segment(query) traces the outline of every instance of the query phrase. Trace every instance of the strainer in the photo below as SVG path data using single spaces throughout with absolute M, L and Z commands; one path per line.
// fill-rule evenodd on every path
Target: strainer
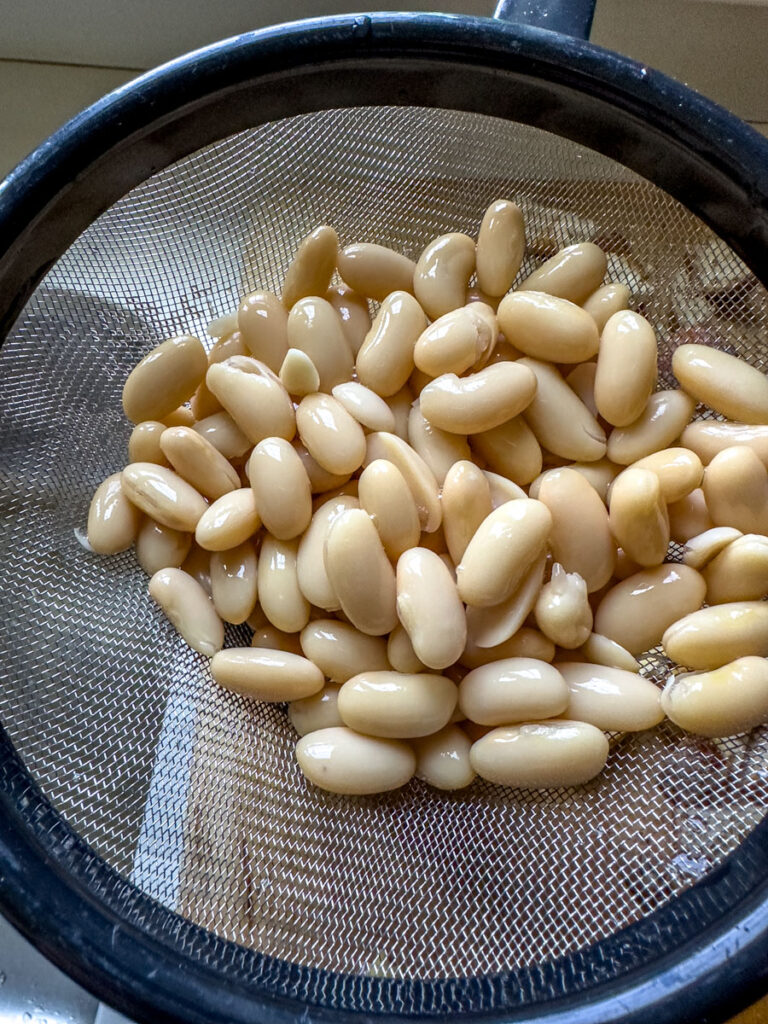
M 72 121 L 16 169 L 0 190 L 0 468 L 2 632 L 0 636 L 0 903 L 4 912 L 46 955 L 92 991 L 141 1022 L 201 1022 L 446 1019 L 570 1022 L 719 1020 L 762 992 L 768 972 L 768 732 L 715 742 L 684 735 L 671 726 L 616 741 L 604 776 L 579 790 L 524 794 L 479 782 L 459 794 L 439 794 L 417 782 L 384 797 L 351 799 L 322 793 L 305 784 L 292 759 L 293 735 L 283 710 L 215 690 L 204 659 L 189 650 L 146 598 L 146 580 L 129 552 L 109 561 L 89 554 L 77 539 L 94 485 L 123 464 L 128 428 L 119 408 L 122 383 L 133 364 L 159 340 L 180 330 L 200 332 L 253 287 L 277 288 L 298 240 L 321 221 L 335 225 L 343 243 L 373 239 L 415 256 L 430 238 L 449 229 L 474 233 L 490 200 L 512 195 L 525 209 L 530 243 L 524 273 L 568 241 L 595 240 L 609 253 L 609 276 L 630 285 L 633 303 L 659 328 L 662 380 L 670 382 L 669 355 L 681 338 L 717 344 L 764 369 L 768 350 L 768 144 L 726 112 L 654 71 L 563 34 L 491 19 L 378 14 L 309 21 L 244 35 L 179 59 L 117 91 Z M 544 25 L 587 33 L 591 5 L 551 5 L 536 12 Z M 658 650 L 644 658 L 643 672 L 660 682 L 667 666 Z M 242 629 L 232 628 L 227 642 L 248 642 Z

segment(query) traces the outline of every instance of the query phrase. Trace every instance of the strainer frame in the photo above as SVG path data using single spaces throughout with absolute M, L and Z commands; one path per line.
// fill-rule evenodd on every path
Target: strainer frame
M 430 15 L 358 15 L 304 22 L 240 36 L 174 61 L 113 93 L 65 126 L 17 168 L 0 188 L 0 333 L 4 336 L 29 295 L 52 263 L 98 214 L 145 177 L 207 143 L 252 125 L 311 110 L 380 104 L 438 106 L 509 117 L 568 137 L 622 162 L 669 192 L 723 236 L 763 282 L 768 284 L 768 142 L 725 111 L 663 75 L 590 44 L 549 32 L 481 19 Z M 73 833 L 30 780 L 6 734 L 0 730 L 0 910 L 52 960 L 97 995 L 140 1020 L 210 1022 L 364 1019 L 231 985 L 201 963 L 190 960 L 180 968 L 168 949 L 95 899 L 84 878 L 100 876 L 105 884 L 128 886 Z M 549 984 L 552 1001 L 543 1017 L 536 1007 L 475 1016 L 477 1020 L 602 1021 L 681 1021 L 730 1014 L 762 992 L 768 980 L 768 824 L 763 822 L 719 867 L 669 905 L 597 945 L 605 954 L 631 963 L 631 954 L 655 943 L 661 958 L 599 987 L 556 999 L 557 982 Z M 178 918 L 136 891 L 131 898 L 172 923 Z M 671 951 L 662 943 L 682 939 L 679 915 L 687 918 L 686 943 Z M 717 922 L 717 906 L 730 907 Z M 401 1019 L 382 1014 L 378 1021 Z

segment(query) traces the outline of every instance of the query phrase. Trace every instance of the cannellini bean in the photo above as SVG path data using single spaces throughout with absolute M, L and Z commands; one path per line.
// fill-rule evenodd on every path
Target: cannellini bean
M 584 579 L 589 593 L 598 590 L 608 582 L 613 572 L 615 547 L 610 529 L 608 513 L 600 497 L 583 476 L 569 468 L 551 470 L 543 475 L 537 492 L 538 498 L 550 511 L 552 522 L 549 544 L 554 558 L 569 572 L 577 573 Z
M 735 527 L 745 533 L 768 533 L 768 471 L 754 451 L 746 447 L 734 447 L 718 453 L 706 468 L 702 485 L 708 511 L 715 525 Z
M 220 651 L 224 640 L 223 626 L 207 594 L 198 582 L 179 568 L 164 568 L 154 574 L 149 583 L 149 595 L 160 607 L 176 630 L 193 650 L 209 657 Z
M 208 366 L 221 362 L 233 356 L 249 356 L 249 351 L 240 332 L 236 331 L 233 333 L 219 338 L 208 354 Z
M 649 470 L 631 468 L 626 470 L 613 481 L 609 497 L 609 516 L 610 528 L 617 542 L 629 556 L 640 565 L 649 566 L 661 563 L 666 555 L 670 539 L 669 520 L 658 477 Z
M 544 550 L 552 525 L 552 517 L 546 506 L 540 502 L 528 499 L 518 499 L 504 504 L 490 514 L 480 525 L 469 543 L 457 568 L 458 588 L 462 601 L 478 607 L 489 607 L 504 601 L 512 595 L 527 572 Z
M 401 787 L 413 777 L 416 763 L 415 755 L 408 745 L 398 741 L 364 736 L 344 727 L 322 729 L 302 737 L 296 747 L 296 758 L 302 772 L 314 785 L 331 792 L 349 795 L 364 795 L 385 792 Z
M 206 326 L 206 334 L 211 337 L 217 340 L 230 335 L 238 330 L 237 313 L 229 313 L 216 318 L 209 322 Z
M 517 589 L 504 601 L 492 607 L 482 607 L 470 606 L 467 610 L 467 623 L 468 635 L 478 647 L 497 647 L 513 636 L 520 628 L 533 609 L 542 584 L 547 557 L 543 554 L 532 565 L 522 579 Z
M 610 638 L 593 632 L 581 648 L 580 652 L 587 662 L 639 674 L 640 665 L 630 652 Z
M 209 367 L 206 377 L 206 383 L 240 430 L 254 444 L 268 436 L 279 436 L 291 441 L 296 431 L 295 415 L 290 397 L 277 376 L 265 364 L 247 356 L 236 356 Z
M 351 378 L 354 360 L 343 331 L 340 320 L 333 306 L 324 299 L 313 295 L 301 299 L 291 308 L 287 323 L 288 345 L 305 353 L 311 360 L 319 376 L 320 390 L 330 391 L 332 387 Z
M 199 546 L 196 542 L 192 541 L 189 553 L 181 565 L 181 569 L 195 580 L 210 598 L 212 592 L 210 577 L 210 553 Z
M 309 525 L 312 515 L 312 502 L 310 482 L 299 455 L 289 442 L 279 437 L 270 437 L 259 442 L 253 450 L 248 463 L 248 475 L 254 494 L 259 517 L 269 533 L 281 540 L 288 540 L 302 534 Z
M 516 416 L 530 405 L 536 391 L 536 378 L 529 368 L 517 362 L 493 364 L 475 373 L 460 378 L 453 374 L 445 374 L 430 382 L 422 391 L 420 397 L 422 415 L 434 426 L 453 433 L 474 434 L 491 429 Z
M 288 315 L 287 311 L 277 296 L 269 292 L 257 291 L 245 296 L 238 307 L 237 324 L 243 343 L 251 355 L 265 364 L 275 373 L 279 372 L 288 351 L 287 323 Z
M 593 318 L 579 306 L 563 298 L 559 298 L 543 291 L 523 290 L 505 295 L 498 308 L 499 326 L 507 340 L 515 347 L 527 355 L 536 359 L 560 363 L 576 363 L 590 359 L 597 354 L 600 343 L 599 335 Z
M 673 503 L 679 501 L 701 485 L 704 469 L 697 455 L 685 448 L 677 447 L 662 450 L 635 462 L 633 468 L 647 469 L 658 475 L 663 500 L 667 503 Z
M 505 725 L 556 716 L 564 712 L 568 704 L 568 689 L 560 672 L 547 662 L 526 658 L 509 658 L 483 665 L 469 672 L 459 684 L 459 707 L 464 716 L 476 723 L 489 726 Z
M 365 734 L 384 738 L 405 739 L 429 735 L 445 727 L 449 722 L 457 703 L 458 693 L 455 684 L 445 676 L 427 673 L 407 674 L 390 671 L 361 672 L 343 683 L 338 698 L 338 710 L 344 722 L 348 727 Z
M 615 477 L 625 468 L 612 463 L 607 457 L 590 463 L 577 462 L 571 463 L 566 467 L 571 471 L 579 473 L 592 487 L 604 503 L 607 503 L 608 490 Z
M 317 392 L 320 388 L 320 377 L 316 367 L 309 356 L 301 350 L 296 348 L 289 348 L 279 370 L 279 376 L 283 385 L 290 395 L 300 397 Z
M 200 518 L 195 529 L 195 537 L 198 544 L 207 551 L 225 551 L 237 546 L 255 534 L 261 525 L 254 494 L 251 487 L 239 489 L 224 495 L 211 505 Z
M 299 543 L 297 559 L 297 570 L 300 589 L 306 599 L 313 605 L 328 611 L 336 611 L 341 607 L 326 570 L 324 550 L 330 526 L 343 511 L 360 508 L 358 499 L 349 495 L 340 495 L 324 502 L 314 513 L 310 524 Z
M 239 476 L 226 459 L 204 436 L 188 427 L 173 427 L 165 430 L 160 439 L 161 449 L 177 474 L 189 483 L 202 495 L 213 500 L 240 487 Z
M 391 668 L 398 672 L 407 673 L 416 673 L 428 671 L 428 666 L 421 662 L 415 653 L 409 636 L 402 624 L 398 624 L 390 634 L 387 643 L 387 655 Z
M 301 440 L 310 454 L 324 469 L 336 474 L 353 473 L 362 463 L 366 449 L 365 435 L 359 423 L 351 417 L 343 405 L 329 395 L 315 394 L 302 398 L 296 411 L 296 422 Z
M 768 420 L 768 378 L 760 371 L 743 360 L 713 347 L 700 344 L 683 344 L 676 349 L 672 357 L 672 371 L 685 391 L 695 399 L 725 416 L 749 424 L 765 424 Z
M 312 662 L 298 655 L 282 651 L 259 648 L 230 648 L 218 653 L 211 662 L 212 677 L 219 685 L 233 692 L 264 701 L 276 702 L 291 701 L 310 696 L 320 691 L 324 684 L 322 673 Z
M 343 612 L 357 629 L 369 635 L 382 635 L 391 631 L 397 623 L 395 576 L 375 527 L 367 513 L 361 509 L 351 509 L 343 512 L 332 521 L 325 543 L 325 565 L 328 577 Z
M 499 297 L 508 291 L 517 275 L 523 260 L 525 244 L 525 232 L 523 216 L 519 207 L 512 201 L 501 199 L 493 202 L 485 212 L 479 231 L 476 252 L 477 277 L 479 286 L 488 296 Z
M 475 268 L 475 242 L 466 235 L 459 233 L 450 233 L 438 237 L 427 245 L 416 264 L 413 280 L 414 293 L 424 311 L 433 320 L 463 305 L 469 280 Z
M 490 430 L 472 435 L 471 446 L 493 470 L 519 484 L 529 484 L 541 472 L 542 462 L 542 453 L 538 441 L 522 416 L 517 416 Z
M 215 552 L 211 555 L 210 572 L 213 604 L 220 617 L 226 622 L 237 624 L 244 622 L 252 613 L 257 600 L 257 557 L 252 543 L 246 542 L 224 552 Z
M 413 292 L 414 273 L 417 265 L 409 258 L 384 246 L 372 243 L 355 243 L 344 248 L 338 255 L 338 268 L 340 276 L 355 291 L 376 301 L 383 302 L 392 292 L 399 291 Z
M 413 745 L 416 756 L 416 776 L 435 788 L 448 791 L 462 789 L 471 784 L 476 775 L 469 758 L 471 743 L 466 734 L 458 726 L 451 724 L 434 734 L 414 741 Z
M 427 320 L 421 307 L 412 295 L 404 291 L 395 291 L 385 298 L 357 355 L 356 368 L 359 381 L 380 396 L 389 397 L 397 393 L 406 383 L 414 368 L 414 347 L 418 338 L 427 326 Z
M 488 648 L 480 648 L 470 635 L 460 659 L 461 664 L 471 669 L 497 661 L 510 658 L 528 658 L 551 663 L 555 654 L 555 646 L 550 640 L 537 630 L 523 627 L 508 639 L 496 647 Z
M 190 409 L 195 421 L 190 425 L 194 428 L 196 422 L 223 410 L 221 404 L 208 387 L 204 379 L 200 384 L 196 390 L 190 401 Z
M 256 628 L 252 637 L 250 647 L 277 651 L 282 651 L 298 655 L 303 655 L 298 633 L 287 633 L 272 626 L 264 616 L 266 624 Z M 250 625 L 253 615 L 247 620 Z
M 410 637 L 416 656 L 431 669 L 444 669 L 458 660 L 464 648 L 467 636 L 466 617 L 453 577 L 439 555 L 424 548 L 415 547 L 402 553 L 397 563 L 397 615 Z
M 609 750 L 608 740 L 600 730 L 586 723 L 563 720 L 530 723 L 496 728 L 474 743 L 470 751 L 470 761 L 477 774 L 490 782 L 515 788 L 542 789 L 583 784 L 598 775 L 605 765 Z
M 459 434 L 441 430 L 425 419 L 421 412 L 420 402 L 416 401 L 410 410 L 408 425 L 408 442 L 432 471 L 438 484 L 442 485 L 449 470 L 456 462 L 470 460 L 471 454 L 467 439 Z
M 207 368 L 207 356 L 201 341 L 196 336 L 182 335 L 163 342 L 142 359 L 130 373 L 125 383 L 122 396 L 123 408 L 128 419 L 137 424 L 144 421 L 163 420 L 192 396 L 205 375 Z
M 527 422 L 540 444 L 554 454 L 569 459 L 588 462 L 600 459 L 606 454 L 605 433 L 595 418 L 569 387 L 555 367 L 541 361 L 525 358 L 512 365 L 525 366 L 533 372 L 537 385 L 534 397 L 523 413 Z
M 227 459 L 241 458 L 249 449 L 252 445 L 227 412 L 219 411 L 194 424 L 192 428 L 210 443 Z
M 181 531 L 192 531 L 208 507 L 204 498 L 189 484 L 171 470 L 152 463 L 131 463 L 121 473 L 121 490 L 123 495 L 131 504 L 162 524 Z M 136 521 L 133 533 L 138 525 Z
M 752 534 L 748 534 L 733 541 L 711 561 L 702 571 L 707 587 L 706 601 L 711 605 L 739 601 L 760 600 L 768 595 L 768 537 Z
M 162 421 L 166 427 L 176 427 L 180 426 L 191 427 L 194 422 L 194 415 L 189 407 L 182 405 L 164 417 Z
M 468 301 L 464 308 L 468 309 L 477 320 L 484 323 L 484 327 L 481 327 L 481 333 L 488 331 L 488 342 L 477 362 L 473 365 L 473 369 L 478 370 L 487 365 L 491 359 L 500 340 L 499 328 L 494 304 L 497 300 L 492 299 L 488 301 Z
M 446 474 L 442 491 L 443 527 L 448 550 L 455 565 L 460 562 L 469 542 L 481 523 L 492 511 L 490 488 L 484 475 L 472 461 L 462 460 L 455 463 Z
M 374 432 L 367 436 L 367 449 L 364 461 L 364 467 L 378 459 L 383 459 L 393 463 L 402 474 L 416 502 L 422 531 L 433 532 L 441 525 L 442 513 L 438 485 L 434 475 L 421 456 L 408 444 L 396 435 L 385 432 Z
M 598 246 L 589 242 L 567 246 L 539 267 L 521 283 L 519 290 L 537 290 L 578 303 L 584 302 L 602 282 L 607 263 L 606 256 Z
M 641 416 L 629 426 L 614 429 L 608 439 L 607 454 L 609 459 L 615 463 L 629 465 L 649 455 L 671 446 L 680 435 L 693 414 L 695 403 L 685 392 L 674 390 L 658 391 L 651 396 Z
M 594 360 L 576 365 L 568 374 L 565 379 L 567 384 L 594 417 L 598 417 L 598 412 L 594 394 L 594 388 L 597 369 L 597 364 Z
M 90 503 L 87 526 L 87 537 L 93 551 L 100 554 L 114 554 L 129 548 L 136 538 L 139 531 L 140 515 L 138 508 L 131 502 L 123 483 L 121 473 L 115 473 L 106 478 L 96 490 Z
M 343 726 L 343 722 L 338 712 L 337 702 L 340 685 L 329 684 L 317 693 L 289 703 L 288 712 L 291 723 L 300 737 L 322 729 Z
M 529 497 L 523 488 L 502 475 L 486 470 L 481 470 L 489 486 L 492 508 L 494 510 L 508 501 Z
M 735 446 L 745 446 L 751 448 L 768 467 L 768 425 L 752 425 L 741 423 L 706 420 L 691 423 L 684 429 L 680 443 L 697 454 L 706 466 L 721 450 Z
M 395 421 L 395 425 L 392 431 L 388 431 L 388 433 L 393 433 L 402 440 L 407 442 L 408 438 L 408 419 L 414 396 L 407 384 L 393 396 L 389 398 L 387 403 L 391 411 Z
M 189 533 L 178 531 L 165 526 L 149 518 L 145 518 L 137 534 L 135 547 L 137 560 L 146 573 L 151 576 L 162 568 L 181 567 L 190 551 L 191 537 Z
M 768 663 L 763 657 L 747 656 L 739 658 L 713 671 L 684 673 L 670 677 L 663 691 L 661 701 L 663 710 L 672 721 L 689 732 L 708 737 L 722 737 L 740 734 L 768 721 Z
M 615 282 L 611 282 L 596 289 L 583 303 L 583 307 L 594 319 L 600 333 L 610 317 L 617 312 L 627 309 L 630 299 L 630 292 L 626 285 Z
M 321 501 L 327 500 L 327 492 L 334 490 L 347 484 L 350 478 L 350 474 L 337 474 L 331 473 L 320 465 L 309 453 L 305 447 L 300 441 L 294 440 L 293 446 L 302 463 L 309 479 L 312 493 L 319 496 Z
M 694 669 L 711 669 L 718 668 L 737 658 L 752 655 L 764 657 L 768 655 L 768 603 L 760 601 L 744 601 L 720 604 L 695 611 L 669 626 L 663 636 L 662 641 L 665 652 L 674 661 Z
M 423 330 L 416 341 L 413 351 L 413 359 L 417 368 L 432 378 L 445 373 L 460 374 L 471 368 L 489 350 L 494 339 L 492 326 L 488 319 L 478 313 L 473 304 L 452 311 L 439 318 Z
M 297 568 L 298 539 L 280 540 L 267 534 L 262 542 L 258 562 L 258 592 L 260 605 L 270 623 L 284 632 L 293 633 L 301 631 L 310 619 L 310 606 L 299 587 Z
M 405 550 L 418 546 L 421 531 L 417 505 L 400 470 L 392 463 L 385 460 L 374 460 L 363 471 L 359 479 L 359 497 L 360 505 L 372 519 L 388 557 L 395 562 Z
M 160 437 L 167 428 L 163 422 L 148 420 L 137 424 L 133 429 L 128 442 L 128 454 L 129 462 L 151 462 L 168 468 L 169 464 L 160 446 Z
M 660 642 L 665 630 L 673 623 L 699 608 L 704 600 L 706 585 L 701 575 L 687 566 L 671 563 L 665 563 L 657 567 L 641 571 L 627 578 L 610 589 L 600 602 L 595 615 L 595 631 L 618 643 L 633 655 L 637 655 L 656 646 Z
M 326 300 L 330 302 L 340 318 L 344 335 L 353 355 L 357 354 L 371 326 L 371 320 L 367 301 L 365 297 L 355 292 L 342 283 L 329 288 L 325 296 Z
M 671 539 L 684 545 L 693 537 L 712 529 L 714 525 L 708 511 L 702 488 L 697 488 L 681 500 L 668 506 Z
M 715 527 L 689 539 L 686 543 L 683 555 L 683 563 L 695 569 L 701 569 L 706 565 L 726 547 L 742 536 L 742 532 L 731 527 Z
M 597 664 L 570 662 L 560 662 L 555 666 L 563 676 L 569 692 L 568 704 L 563 715 L 574 720 L 588 723 L 602 730 L 618 732 L 635 732 L 651 728 L 661 722 L 664 716 L 660 703 L 661 692 L 652 682 L 633 672 Z
M 352 417 L 364 427 L 372 431 L 383 431 L 392 432 L 395 425 L 394 414 L 385 401 L 373 391 L 356 381 L 349 381 L 335 386 L 332 390 L 332 395 L 346 410 Z
M 302 629 L 300 636 L 301 648 L 306 656 L 332 681 L 342 683 L 362 671 L 385 671 L 390 669 L 387 653 L 387 645 L 383 637 L 366 635 L 348 624 L 332 619 L 313 619 Z
M 642 414 L 655 387 L 657 379 L 657 343 L 655 331 L 645 318 L 631 310 L 623 310 L 610 317 L 601 333 L 595 381 L 595 401 L 599 413 L 608 422 L 619 427 L 625 427 L 635 422 Z
M 559 563 L 554 562 L 551 579 L 542 588 L 537 599 L 534 611 L 536 622 L 541 632 L 560 647 L 571 650 L 583 645 L 592 632 L 593 618 L 592 611 L 588 601 L 586 582 L 576 573 L 567 573 Z M 542 715 L 531 715 L 526 717 L 547 717 Z
M 338 237 L 335 230 L 331 227 L 324 225 L 316 228 L 300 242 L 295 256 L 287 271 L 282 288 L 282 302 L 286 309 L 291 309 L 296 302 L 307 296 L 315 296 L 324 294 L 328 287 L 337 262 L 338 244 Z

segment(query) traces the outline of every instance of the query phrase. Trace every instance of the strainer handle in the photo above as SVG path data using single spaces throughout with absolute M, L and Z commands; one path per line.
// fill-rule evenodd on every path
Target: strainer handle
M 596 0 L 499 0 L 493 14 L 495 19 L 549 29 L 575 38 L 588 39 L 590 34 Z

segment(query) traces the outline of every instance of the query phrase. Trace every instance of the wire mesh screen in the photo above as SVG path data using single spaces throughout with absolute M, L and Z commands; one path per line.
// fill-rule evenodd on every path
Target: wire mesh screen
M 320 222 L 334 224 L 343 242 L 379 241 L 415 257 L 429 239 L 450 229 L 476 234 L 485 207 L 496 197 L 514 197 L 525 211 L 529 244 L 523 275 L 565 243 L 593 239 L 609 253 L 609 277 L 630 285 L 633 306 L 651 318 L 661 338 L 661 381 L 669 382 L 669 354 L 681 339 L 714 343 L 764 366 L 768 295 L 727 247 L 666 194 L 608 159 L 538 130 L 492 118 L 449 111 L 384 107 L 303 115 L 229 137 L 156 174 L 101 216 L 55 265 L 32 297 L 0 353 L 0 588 L 2 606 L 0 718 L 38 785 L 75 830 L 133 885 L 184 917 L 235 943 L 291 962 L 352 974 L 425 979 L 474 976 L 542 963 L 595 941 L 661 906 L 716 865 L 760 819 L 768 806 L 766 733 L 725 741 L 703 741 L 667 725 L 647 734 L 614 738 L 607 771 L 585 788 L 530 794 L 478 783 L 456 794 L 441 794 L 417 782 L 381 798 L 345 798 L 322 793 L 304 781 L 293 760 L 294 735 L 283 709 L 225 693 L 212 684 L 205 659 L 191 652 L 146 596 L 146 578 L 130 552 L 108 560 L 88 553 L 77 540 L 94 486 L 125 463 L 129 426 L 121 412 L 121 386 L 134 363 L 161 339 L 179 331 L 202 333 L 208 320 L 232 311 L 242 293 L 257 287 L 277 289 L 298 240 Z M 644 672 L 660 682 L 666 666 L 657 651 L 644 660 Z M 227 643 L 248 642 L 244 628 L 231 630 Z

